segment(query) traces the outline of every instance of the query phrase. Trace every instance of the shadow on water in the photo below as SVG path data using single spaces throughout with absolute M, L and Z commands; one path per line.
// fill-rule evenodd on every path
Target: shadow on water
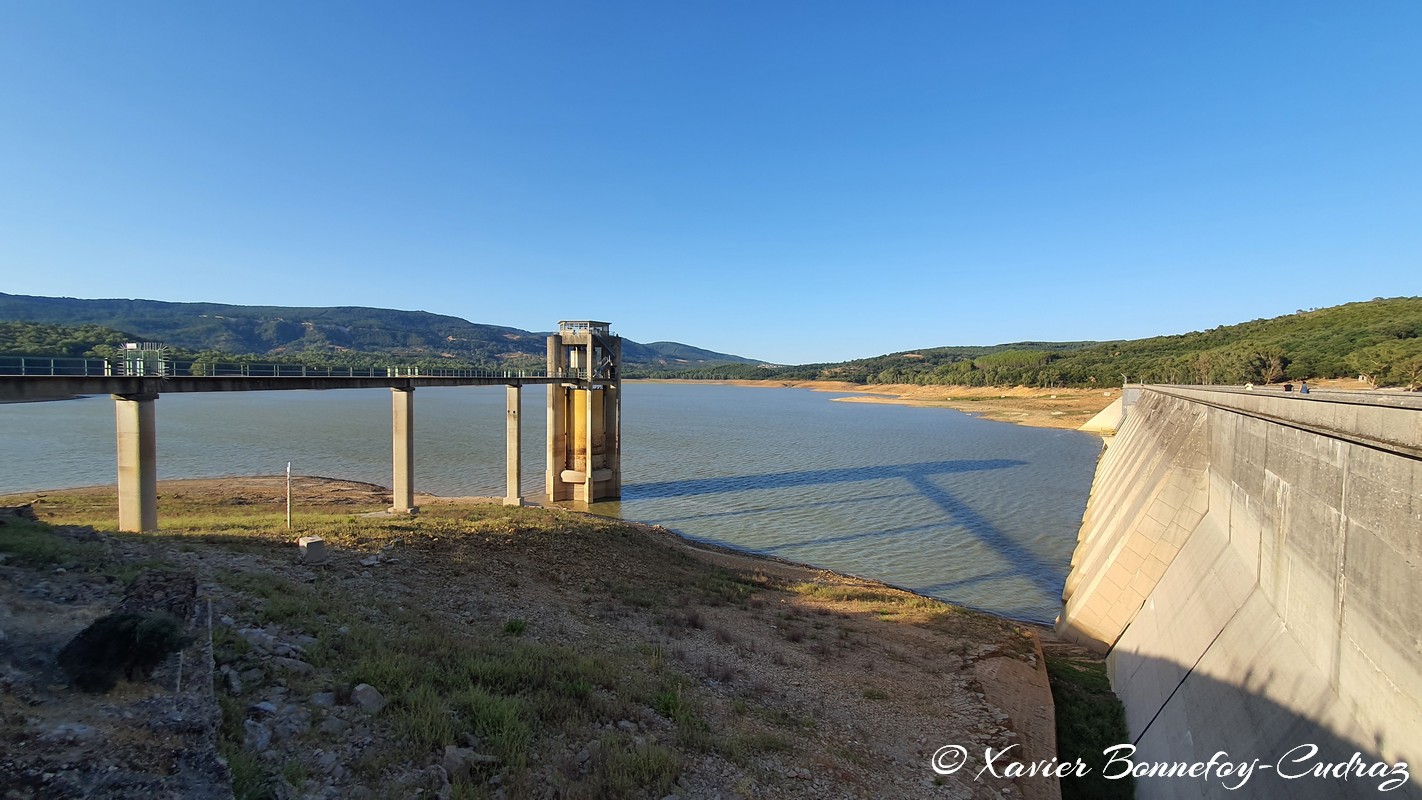
M 896 478 L 924 480 L 927 476 L 1009 468 L 1026 465 L 1023 461 L 1001 459 L 945 461 L 911 464 L 856 467 L 706 478 L 652 483 L 626 484 L 622 487 L 623 500 L 665 499 L 694 495 L 725 493 L 759 489 L 779 489 Z
M 744 516 L 750 516 L 771 511 L 801 511 L 813 509 L 841 507 L 853 504 L 869 504 L 887 500 L 895 500 L 913 497 L 913 493 L 896 493 L 892 494 L 869 494 L 846 499 L 804 503 L 773 505 L 764 505 L 739 509 L 661 517 L 658 524 L 663 524 Z
M 992 581 L 1016 578 L 1026 580 L 1046 598 L 1059 597 L 1062 586 L 1061 570 L 999 529 L 960 498 L 929 479 L 938 476 L 1025 466 L 1025 461 L 1006 459 L 978 459 L 769 473 L 623 485 L 623 501 L 667 499 L 758 490 L 776 490 L 890 479 L 902 480 L 913 490 L 901 496 L 922 498 L 936 506 L 945 518 L 942 522 L 853 532 L 845 535 L 754 548 L 754 552 L 792 557 L 797 549 L 908 535 L 936 535 L 949 526 L 971 537 L 1012 565 L 1012 569 L 931 586 L 906 586 L 913 591 L 945 597 L 951 590 Z M 855 496 L 841 500 L 812 504 L 825 508 L 857 502 Z M 711 540 L 717 544 L 743 550 L 748 548 L 731 542 Z M 778 507 L 760 509 L 765 512 L 782 509 Z

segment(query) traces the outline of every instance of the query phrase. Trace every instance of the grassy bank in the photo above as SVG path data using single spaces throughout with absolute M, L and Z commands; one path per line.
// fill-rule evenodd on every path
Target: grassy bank
M 1130 800 L 1134 795 L 1134 781 L 1131 777 L 1109 780 L 1102 777 L 1106 760 L 1103 754 L 1107 748 L 1130 741 L 1122 705 L 1111 689 L 1103 660 L 1098 656 L 1063 648 L 1046 655 L 1052 693 L 1057 708 L 1056 725 L 1059 758 L 1064 762 L 1080 761 L 1088 765 L 1090 772 L 1084 776 L 1063 778 L 1061 782 L 1062 800 Z

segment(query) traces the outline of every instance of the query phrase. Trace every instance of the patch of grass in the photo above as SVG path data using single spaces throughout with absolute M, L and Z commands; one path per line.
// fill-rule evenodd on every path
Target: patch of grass
M 776 726 L 795 731 L 812 730 L 818 725 L 812 717 L 799 715 L 785 709 L 774 708 L 776 709 L 766 709 L 764 713 L 765 719 Z
M 428 685 L 420 685 L 402 693 L 385 713 L 391 718 L 394 729 L 402 740 L 426 750 L 432 750 L 454 741 L 457 731 L 454 717 L 446 700 L 437 689 Z
M 507 621 L 504 626 L 503 630 L 505 634 L 512 636 L 520 636 L 525 632 L 527 624 L 524 620 L 515 618 Z
M 1065 763 L 1079 758 L 1091 768 L 1086 775 L 1060 778 L 1063 800 L 1128 800 L 1134 797 L 1134 780 L 1130 777 L 1118 780 L 1107 780 L 1101 776 L 1105 763 L 1104 749 L 1129 740 L 1122 704 L 1111 689 L 1104 661 L 1099 659 L 1047 655 L 1046 664 L 1055 705 L 1059 759 Z
M 319 644 L 307 651 L 312 664 L 332 671 L 336 685 L 371 684 L 390 700 L 379 719 L 393 731 L 379 751 L 370 753 L 360 772 L 374 779 L 389 765 L 429 758 L 451 743 L 463 746 L 466 733 L 480 737 L 485 749 L 500 758 L 498 769 L 506 770 L 513 786 L 519 784 L 542 732 L 575 730 L 600 717 L 622 718 L 631 711 L 631 696 L 644 697 L 646 676 L 640 663 L 608 660 L 599 655 L 499 634 L 499 629 L 474 628 L 453 632 L 415 610 L 401 609 L 396 599 L 372 602 L 354 597 L 334 582 L 298 583 L 264 573 L 236 573 L 222 579 L 246 600 L 238 602 L 249 616 L 318 634 Z M 224 711 L 223 743 L 230 750 L 241 752 L 245 706 L 240 700 L 219 695 Z M 238 659 L 247 643 L 226 628 L 218 630 L 215 641 L 222 661 Z M 527 623 L 511 619 L 502 630 L 521 633 Z M 338 636 L 334 630 L 343 625 L 349 632 Z
M 677 742 L 683 747 L 696 750 L 709 750 L 713 745 L 710 727 L 701 715 L 699 704 L 684 677 L 667 673 L 662 675 L 661 683 L 650 704 L 657 713 L 675 723 L 677 731 Z
M 660 714 L 669 719 L 675 719 L 683 710 L 683 703 L 679 687 L 670 687 L 659 692 L 654 699 L 653 708 Z
M 262 769 L 260 762 L 257 756 L 228 741 L 220 744 L 219 750 L 228 763 L 232 778 L 233 793 L 235 800 L 272 800 L 276 795 L 269 779 Z
M 345 606 L 344 601 L 323 586 L 308 585 L 265 573 L 236 573 L 219 577 L 223 583 L 245 595 L 257 599 L 256 618 L 262 623 L 279 623 L 309 630 L 317 630 L 331 612 L 342 610 Z
M 646 656 L 649 669 L 654 672 L 660 672 L 666 664 L 666 654 L 663 648 L 659 646 L 643 645 L 639 645 L 638 650 Z
M 890 699 L 889 693 L 881 689 L 875 688 L 867 688 L 862 693 L 865 699 L 878 701 Z
M 790 740 L 772 732 L 753 732 L 744 734 L 725 737 L 718 741 L 716 749 L 722 756 L 743 767 L 755 756 L 771 753 L 780 753 L 791 752 L 794 748 Z
M 843 744 L 835 744 L 830 747 L 830 752 L 839 759 L 847 763 L 853 764 L 861 768 L 872 769 L 874 764 L 873 757 L 861 747 L 854 747 Z
M 516 773 L 524 769 L 535 733 L 542 726 L 558 727 L 589 720 L 594 712 L 609 713 L 607 695 L 593 689 L 615 690 L 629 681 L 623 670 L 599 658 L 578 653 L 569 648 L 506 638 L 477 639 L 451 635 L 448 630 L 429 624 L 410 623 L 394 630 L 363 624 L 352 626 L 351 634 L 332 644 L 334 664 L 345 658 L 352 661 L 344 677 L 349 683 L 370 683 L 395 701 L 385 713 L 405 737 L 411 755 L 462 741 L 463 733 L 473 733 L 491 744 L 505 765 Z
M 103 574 L 111 576 L 125 584 L 131 583 L 138 575 L 151 570 L 160 570 L 167 571 L 181 569 L 172 562 L 161 559 L 149 559 L 132 563 L 112 564 L 103 569 Z
M 613 582 L 607 586 L 609 592 L 624 603 L 635 607 L 647 609 L 666 605 L 666 594 L 655 587 L 645 585 L 620 582 Z
M 678 753 L 663 746 L 652 744 L 638 745 L 630 736 L 616 735 L 602 739 L 602 750 L 605 754 L 599 769 L 600 795 L 610 797 L 626 797 L 640 795 L 661 796 L 671 789 L 681 772 L 681 759 Z
M 21 503 L 30 503 L 42 521 L 56 525 L 87 525 L 99 530 L 114 530 L 117 518 L 117 493 L 105 495 L 52 494 L 40 495 L 11 495 L 0 498 L 0 506 Z
M 944 606 L 942 602 L 901 591 L 884 588 L 877 588 L 823 584 L 810 582 L 804 582 L 788 587 L 790 591 L 808 597 L 834 602 L 849 602 L 883 604 L 888 604 L 916 610 L 935 611 L 941 610 Z
M 232 742 L 241 742 L 243 735 L 243 723 L 246 705 L 242 699 L 218 692 L 216 697 L 222 716 L 219 730 L 223 746 L 234 746 Z
M 694 587 L 702 600 L 709 605 L 744 604 L 759 586 L 753 579 L 747 579 L 721 568 L 715 568 L 695 583 Z
M 532 733 L 528 720 L 530 714 L 526 703 L 520 698 L 495 694 L 477 686 L 471 686 L 454 698 L 453 707 L 462 720 L 466 721 L 474 733 L 485 740 L 506 766 L 515 771 L 523 770 L 527 762 L 527 752 L 532 740 Z
M 293 759 L 287 762 L 284 766 L 281 773 L 284 779 L 293 787 L 300 790 L 310 776 L 308 768 L 301 761 Z
M 108 549 L 102 542 L 76 542 L 57 535 L 49 525 L 21 519 L 7 519 L 0 529 L 0 552 L 6 553 L 12 563 L 33 568 L 63 567 L 91 572 L 99 571 L 108 560 Z
M 593 688 L 591 683 L 585 679 L 581 678 L 577 678 L 563 682 L 560 687 L 560 693 L 567 697 L 579 699 L 586 699 L 590 697 Z
M 319 617 L 322 606 L 319 599 L 312 591 L 295 591 L 288 594 L 279 595 L 269 599 L 261 615 L 261 620 L 265 622 L 281 623 L 310 620 L 314 617 Z

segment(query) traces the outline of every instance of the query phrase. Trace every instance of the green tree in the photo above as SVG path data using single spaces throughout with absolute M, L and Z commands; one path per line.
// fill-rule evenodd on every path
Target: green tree
M 1276 382 L 1283 377 L 1290 361 L 1285 355 L 1282 349 L 1277 347 L 1270 347 L 1256 352 L 1254 356 L 1254 362 L 1257 366 L 1257 376 L 1263 384 L 1270 384 Z
M 1403 386 L 1415 390 L 1422 372 L 1422 343 L 1422 338 L 1391 340 L 1356 351 L 1347 357 L 1346 363 L 1373 386 Z

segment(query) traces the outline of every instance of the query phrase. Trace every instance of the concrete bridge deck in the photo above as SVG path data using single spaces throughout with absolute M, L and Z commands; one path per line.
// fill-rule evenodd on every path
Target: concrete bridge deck
M 520 386 L 586 382 L 588 375 L 585 369 L 568 368 L 550 372 L 544 369 L 424 369 L 402 365 L 379 367 L 313 367 L 297 364 L 253 363 L 225 363 L 193 360 L 68 358 L 41 356 L 0 356 L 0 402 L 19 402 L 98 394 L 134 396 L 173 392 L 213 392 L 376 388 L 407 389 L 441 386 Z
M 556 376 L 512 373 L 481 376 L 412 375 L 408 376 L 185 376 L 163 377 L 87 376 L 0 376 L 0 402 L 26 402 L 84 395 L 107 394 L 122 396 L 152 395 L 170 393 L 299 390 L 319 390 L 371 388 L 412 389 L 422 387 L 479 386 L 513 386 L 579 383 L 586 379 L 576 375 Z

